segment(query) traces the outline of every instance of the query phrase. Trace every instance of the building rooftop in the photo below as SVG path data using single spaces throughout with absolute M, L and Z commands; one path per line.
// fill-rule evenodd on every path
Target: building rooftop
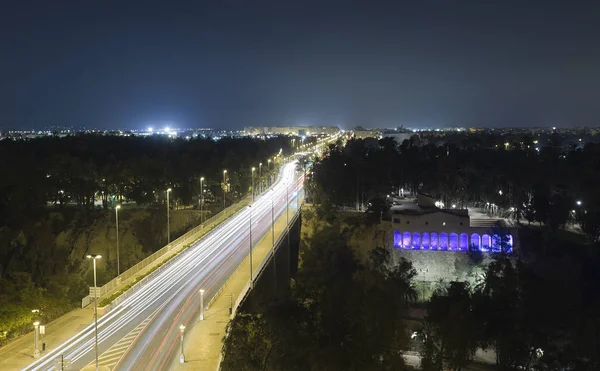
M 402 199 L 395 205 L 390 208 L 392 214 L 397 215 L 425 215 L 439 212 L 462 217 L 468 216 L 468 209 L 442 209 L 436 206 L 432 197 L 425 194 L 420 193 L 417 199 Z

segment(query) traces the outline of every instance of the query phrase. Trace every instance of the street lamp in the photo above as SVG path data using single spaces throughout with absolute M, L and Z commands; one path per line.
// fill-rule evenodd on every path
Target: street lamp
M 203 306 L 204 300 L 204 296 L 205 290 L 203 289 L 201 289 L 199 290 L 200 294 L 200 321 L 203 321 L 204 319 L 204 304 Z
M 96 370 L 98 370 L 98 338 L 97 317 L 98 317 L 97 312 L 97 283 L 96 264 L 96 260 L 101 258 L 101 255 L 97 254 L 89 254 L 85 257 L 93 260 L 94 287 L 94 313 L 95 335 L 95 356 Z
M 295 191 L 293 195 L 296 199 L 296 208 L 297 206 L 296 210 L 299 210 L 299 195 L 297 191 Z
M 179 328 L 181 336 L 180 337 L 180 362 L 181 364 L 185 363 L 184 351 L 183 344 L 185 327 L 182 323 Z
M 204 177 L 201 177 L 200 180 L 200 187 L 201 197 L 200 204 L 201 222 L 201 226 L 203 223 L 203 210 L 204 194 L 203 185 Z
M 170 244 L 170 214 L 169 199 L 169 195 L 172 190 L 173 189 L 169 188 L 166 191 L 166 197 L 167 217 L 167 230 L 168 244 Z
M 276 261 L 275 250 L 274 229 L 274 197 L 275 193 L 273 189 L 271 189 L 271 207 L 272 237 L 272 254 L 273 260 L 274 282 L 274 289 L 275 295 L 277 292 L 277 284 Z
M 38 338 L 39 328 L 40 322 L 38 321 L 34 321 L 33 324 L 35 329 L 34 340 L 34 358 L 39 358 L 40 354 L 39 348 L 38 345 Z
M 34 343 L 34 358 L 38 358 L 40 354 L 39 348 L 38 345 L 38 331 L 39 321 L 37 320 L 33 322 L 34 328 L 35 326 Z M 31 311 L 34 315 L 34 317 L 36 313 L 39 318 L 40 309 L 32 309 Z M 4 334 L 6 337 L 6 332 Z
M 249 212 L 249 251 L 250 271 L 250 286 L 253 287 L 253 272 L 252 251 L 252 206 L 248 204 Z
M 580 206 L 582 205 L 582 201 L 581 200 L 577 200 L 576 203 L 579 207 Z
M 267 168 L 267 169 L 269 176 L 268 186 L 272 185 L 271 184 L 271 180 L 270 167 L 271 159 L 268 159 Z
M 223 207 L 225 210 L 226 200 L 226 189 L 227 191 L 226 184 L 226 178 L 227 170 L 223 170 Z
M 262 167 L 262 163 L 263 162 L 259 163 L 259 184 L 260 182 L 259 192 L 262 193 L 262 178 L 261 171 Z
M 116 237 L 117 257 L 117 277 L 121 276 L 120 275 L 120 262 L 119 241 L 119 226 L 118 211 L 121 207 L 121 205 L 116 205 L 115 207 L 116 227 Z
M 256 168 L 254 167 L 251 168 L 252 186 L 252 202 L 254 202 L 255 194 L 254 179 L 254 175 Z

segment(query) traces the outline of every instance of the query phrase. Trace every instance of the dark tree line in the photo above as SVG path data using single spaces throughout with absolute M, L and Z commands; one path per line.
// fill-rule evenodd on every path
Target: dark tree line
M 396 265 L 388 267 L 389 252 L 381 248 L 375 250 L 366 264 L 358 261 L 349 245 L 347 227 L 341 227 L 339 220 L 330 225 L 320 226 L 310 239 L 302 253 L 302 263 L 289 296 L 265 307 L 257 313 L 238 314 L 228 326 L 229 335 L 224 342 L 222 370 L 266 370 L 401 370 L 405 368 L 402 353 L 408 346 L 409 338 L 406 324 L 401 315 L 411 302 L 415 301 L 416 293 L 410 283 L 416 273 L 409 262 L 402 260 Z
M 63 138 L 53 137 L 31 140 L 0 140 L 0 269 L 0 341 L 31 329 L 31 309 L 43 307 L 43 321 L 52 318 L 77 304 L 85 294 L 87 287 L 85 276 L 88 272 L 88 264 L 84 260 L 85 251 L 75 250 L 75 238 L 88 235 L 96 221 L 104 219 L 117 202 L 128 201 L 153 213 L 161 203 L 161 219 L 166 189 L 172 188 L 171 205 L 198 206 L 200 191 L 200 177 L 204 177 L 206 209 L 217 211 L 222 208 L 223 182 L 223 170 L 227 169 L 227 204 L 249 193 L 251 185 L 251 167 L 263 162 L 261 178 L 255 173 L 255 185 L 277 171 L 274 162 L 267 168 L 267 159 L 279 154 L 284 156 L 290 153 L 290 139 L 279 137 L 262 140 L 248 138 L 198 139 L 169 139 L 161 137 L 125 137 L 90 135 L 77 135 Z M 134 258 L 151 253 L 154 246 L 143 246 Z M 57 244 L 58 235 L 67 236 L 68 240 Z M 149 219 L 146 224 L 157 224 Z M 133 231 L 142 235 L 145 231 Z M 147 236 L 155 236 L 147 231 Z
M 588 144 L 582 149 L 562 150 L 556 146 L 535 147 L 530 138 L 523 138 L 521 144 L 515 142 L 508 151 L 504 148 L 482 148 L 467 145 L 459 146 L 453 144 L 442 146 L 427 145 L 421 146 L 414 145 L 412 140 L 398 145 L 389 137 L 378 141 L 350 140 L 345 147 L 332 145 L 327 153 L 314 163 L 314 170 L 307 186 L 312 201 L 320 205 L 329 204 L 333 207 L 381 204 L 387 194 L 400 190 L 423 191 L 436 197 L 448 207 L 479 206 L 520 221 L 537 222 L 553 230 L 576 221 L 592 242 L 597 242 L 600 237 L 600 193 L 596 187 L 600 182 L 600 145 L 593 143 Z
M 600 279 L 593 266 L 580 261 L 573 261 L 565 253 L 560 262 L 554 258 L 533 264 L 512 262 L 504 257 L 490 264 L 481 280 L 473 288 L 464 282 L 452 282 L 437 289 L 427 306 L 427 313 L 419 339 L 423 371 L 440 371 L 446 368 L 460 370 L 470 363 L 477 348 L 487 348 L 495 351 L 497 370 L 597 370 L 600 366 L 600 358 L 597 352 L 600 346 L 600 318 L 598 314 L 600 303 L 595 293 Z

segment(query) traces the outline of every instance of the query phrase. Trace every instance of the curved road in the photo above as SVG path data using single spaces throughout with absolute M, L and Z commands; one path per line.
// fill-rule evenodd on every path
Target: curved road
M 282 167 L 278 181 L 272 188 L 256 199 L 253 205 L 239 212 L 184 251 L 159 272 L 154 274 L 147 282 L 109 312 L 98 319 L 99 355 L 104 352 L 139 326 L 143 328 L 118 362 L 115 369 L 124 370 L 162 370 L 168 368 L 177 354 L 180 324 L 187 325 L 196 321 L 199 314 L 199 288 L 205 288 L 205 305 L 210 300 L 247 255 L 249 251 L 250 217 L 252 215 L 252 240 L 253 246 L 271 229 L 271 212 L 273 207 L 275 221 L 285 210 L 287 192 L 291 208 L 296 205 L 296 195 L 302 188 L 302 179 L 295 180 L 295 163 L 290 163 Z M 24 370 L 54 370 L 54 361 L 62 355 L 71 361 L 73 369 L 80 369 L 95 361 L 94 344 L 94 328 L 93 323 L 79 333 L 29 366 Z

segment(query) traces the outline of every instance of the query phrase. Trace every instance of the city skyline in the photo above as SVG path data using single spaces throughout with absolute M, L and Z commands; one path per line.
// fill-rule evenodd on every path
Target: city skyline
M 600 8 L 596 3 L 556 4 L 509 1 L 495 4 L 430 2 L 347 3 L 342 1 L 289 3 L 262 1 L 250 6 L 235 2 L 212 4 L 181 3 L 175 6 L 156 2 L 123 5 L 57 4 L 38 2 L 35 7 L 15 2 L 3 12 L 0 40 L 5 57 L 0 64 L 0 77 L 4 84 L 0 92 L 0 128 L 17 129 L 71 126 L 112 130 L 124 128 L 141 130 L 158 122 L 172 122 L 175 127 L 209 127 L 217 129 L 241 129 L 246 126 L 329 125 L 347 129 L 360 125 L 368 128 L 385 127 L 442 128 L 447 127 L 599 127 L 600 108 L 594 102 L 594 89 L 600 82 L 598 42 L 600 34 L 594 22 Z

